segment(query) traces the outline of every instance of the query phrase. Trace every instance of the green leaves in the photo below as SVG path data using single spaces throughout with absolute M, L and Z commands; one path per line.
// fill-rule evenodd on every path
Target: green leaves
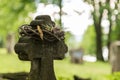
M 25 23 L 25 18 L 29 17 L 28 16 L 28 13 L 34 11 L 35 7 L 35 5 L 33 1 L 34 0 L 15 0 L 17 1 L 11 0 L 8 2 L 8 0 L 4 0 L 4 2 L 3 0 L 1 4 L 0 2 L 0 11 L 1 9 L 0 17 L 3 19 L 0 19 L 0 31 L 4 31 L 4 34 L 8 33 L 6 32 L 17 30 L 18 26 L 23 23 Z
M 0 2 L 0 37 L 2 37 L 3 42 L 4 40 L 4 45 L 5 43 L 6 36 L 7 34 L 12 32 L 17 33 L 18 29 L 17 31 L 18 28 L 21 24 L 25 24 L 27 22 L 31 20 L 31 19 L 28 15 L 29 13 L 34 11 L 35 9 L 35 5 L 34 0 L 9 0 L 11 1 L 5 0 L 0 0 L 1 4 Z
M 96 48 L 95 44 L 96 46 L 96 37 L 95 33 L 94 26 L 89 26 L 84 35 L 82 40 L 81 45 L 84 49 L 85 51 L 85 53 L 90 54 L 95 54 Z

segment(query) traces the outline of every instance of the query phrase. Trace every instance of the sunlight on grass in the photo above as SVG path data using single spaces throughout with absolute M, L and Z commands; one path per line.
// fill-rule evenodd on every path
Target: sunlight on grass
M 0 54 L 4 54 L 7 53 L 7 52 L 5 48 L 0 48 Z
M 65 80 L 67 80 L 68 77 L 70 79 L 68 80 L 73 80 L 73 75 L 78 75 L 79 77 L 86 78 L 91 78 L 93 80 L 106 80 L 106 76 L 110 74 L 111 72 L 111 68 L 109 64 L 108 63 L 98 62 L 92 63 L 86 62 L 82 64 L 72 64 L 68 61 L 55 61 L 55 70 L 58 80 L 60 80 L 58 79 L 62 77 L 61 76 L 65 78 L 67 79 Z
M 98 62 L 93 63 L 85 62 L 82 64 L 74 64 L 70 63 L 70 62 L 69 58 L 65 58 L 64 60 L 56 60 L 54 61 L 54 65 L 55 73 L 57 77 L 57 80 L 73 80 L 73 75 L 76 75 L 83 78 L 91 78 L 93 80 L 109 80 L 107 79 L 106 79 L 106 75 L 107 77 L 110 73 L 111 75 L 111 68 L 109 64 L 108 63 Z M 0 53 L 0 73 L 7 73 L 22 72 L 29 72 L 30 70 L 30 62 L 28 61 L 20 61 L 17 56 L 16 54 L 12 54 L 12 55 L 4 53 Z
M 6 73 L 11 72 L 11 73 L 15 72 L 19 72 L 23 71 L 28 72 L 30 68 L 30 63 L 25 61 L 24 63 L 24 61 L 20 61 L 17 56 L 18 55 L 12 54 L 13 55 L 7 54 L 0 54 L 0 73 Z

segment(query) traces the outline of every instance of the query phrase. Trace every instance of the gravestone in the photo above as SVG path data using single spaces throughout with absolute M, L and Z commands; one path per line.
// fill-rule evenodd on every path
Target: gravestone
M 79 64 L 83 63 L 83 55 L 84 53 L 82 48 L 78 49 L 73 49 L 69 51 L 71 59 L 72 64 L 73 63 L 78 63 L 76 64 L 81 63 Z
M 21 37 L 20 37 L 18 42 L 15 46 L 15 51 L 18 55 L 19 59 L 25 61 L 31 61 L 31 67 L 29 75 L 29 80 L 56 80 L 55 73 L 54 74 L 54 69 L 53 64 L 54 66 L 53 60 L 60 60 L 64 58 L 64 55 L 67 51 L 67 47 L 64 41 L 64 36 L 63 31 L 55 27 L 55 25 L 53 21 L 51 21 L 50 17 L 47 15 L 40 15 L 42 16 L 38 16 L 29 24 L 31 25 L 22 25 L 22 27 L 20 27 L 20 33 Z
M 110 47 L 110 62 L 112 66 L 112 72 L 119 72 L 120 70 L 120 41 L 115 41 L 117 42 L 113 42 Z
M 6 48 L 8 53 L 13 53 L 14 49 L 15 41 L 15 37 L 14 33 L 8 33 L 6 39 Z

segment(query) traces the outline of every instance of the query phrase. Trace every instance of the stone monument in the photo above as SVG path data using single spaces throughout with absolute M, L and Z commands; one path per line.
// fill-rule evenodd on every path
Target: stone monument
M 21 36 L 15 46 L 15 51 L 18 55 L 19 59 L 25 61 L 31 61 L 31 67 L 30 72 L 28 78 L 30 80 L 56 80 L 55 73 L 54 74 L 53 60 L 60 60 L 64 58 L 64 55 L 67 51 L 68 50 L 66 45 L 64 41 L 64 31 L 57 27 L 55 27 L 55 23 L 51 20 L 50 16 L 46 15 L 41 15 L 34 18 L 36 19 L 30 22 L 32 23 L 28 24 L 25 24 L 19 27 L 19 33 Z
M 120 41 L 116 41 L 112 43 L 110 47 L 110 62 L 112 66 L 112 72 L 119 72 L 120 70 Z

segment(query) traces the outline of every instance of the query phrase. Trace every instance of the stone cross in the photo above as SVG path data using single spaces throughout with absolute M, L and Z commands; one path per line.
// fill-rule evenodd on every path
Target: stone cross
M 15 52 L 17 53 L 20 60 L 30 60 L 31 62 L 31 68 L 30 72 L 29 77 L 30 80 L 56 80 L 55 73 L 54 75 L 53 60 L 56 59 L 63 59 L 64 57 L 64 55 L 67 51 L 67 47 L 64 42 L 65 41 L 50 42 L 52 43 L 42 41 L 38 41 L 33 39 L 30 37 L 24 36 L 26 37 L 21 37 L 18 42 L 15 46 Z
M 22 36 L 21 36 L 18 42 L 15 46 L 15 51 L 18 55 L 19 59 L 25 61 L 31 61 L 31 67 L 30 71 L 29 76 L 28 75 L 29 80 L 56 80 L 55 73 L 54 74 L 53 60 L 58 59 L 56 60 L 63 59 L 64 57 L 64 56 L 68 49 L 67 48 L 66 43 L 65 45 L 64 40 L 59 40 L 51 42 L 44 40 L 39 39 L 35 39 L 34 37 L 26 35 Z M 53 25 L 53 22 L 52 23 Z

